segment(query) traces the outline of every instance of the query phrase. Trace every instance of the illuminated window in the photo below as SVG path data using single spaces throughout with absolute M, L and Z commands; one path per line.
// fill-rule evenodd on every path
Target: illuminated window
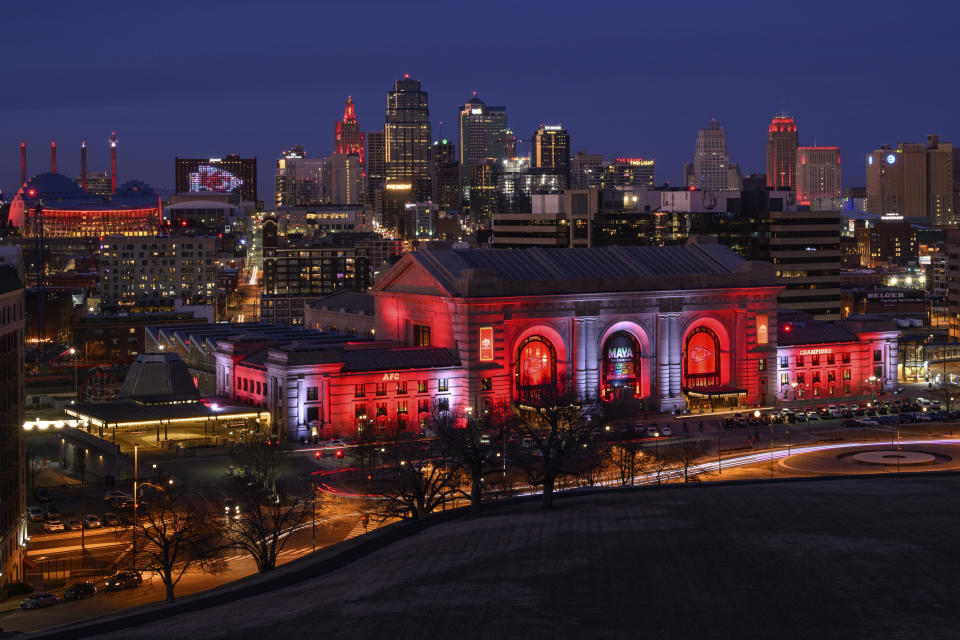
M 449 379 L 438 379 L 438 392 L 445 392 L 449 391 Z
M 766 371 L 767 367 L 766 364 L 766 360 L 761 358 L 757 362 L 758 368 L 758 372 L 762 372 Z
M 719 385 L 721 380 L 720 373 L 721 360 L 719 339 L 714 331 L 707 327 L 702 326 L 694 329 L 687 339 L 684 351 L 684 386 L 689 388 Z
M 482 377 L 480 387 L 482 391 L 488 391 L 492 390 L 492 377 Z
M 427 380 L 420 380 L 417 385 L 418 389 L 418 393 L 427 393 L 428 389 L 429 381 Z
M 757 344 L 768 344 L 768 314 L 758 314 L 756 318 L 757 328 Z
M 413 329 L 414 333 L 414 342 L 415 346 L 424 347 L 430 347 L 430 327 L 425 325 L 414 325 Z
M 365 384 L 355 384 L 355 397 L 360 398 L 365 397 Z
M 407 381 L 401 381 L 397 382 L 397 386 L 396 393 L 402 395 L 407 393 Z
M 356 404 L 355 407 L 355 417 L 359 419 L 360 418 L 366 416 L 366 406 L 363 404 Z
M 787 356 L 781 356 L 780 359 L 780 368 L 785 369 L 789 368 L 789 357 Z
M 845 382 L 846 381 L 851 379 L 851 370 L 849 369 L 844 369 L 842 372 L 842 378 Z
M 387 396 L 387 383 L 377 383 L 376 388 L 376 396 Z
M 403 400 L 405 401 L 399 401 L 398 403 L 397 410 L 398 414 L 402 413 L 406 413 L 408 412 L 408 408 L 407 401 Z
M 780 380 L 781 386 L 789 385 L 789 374 L 787 373 L 782 373 L 780 377 Z

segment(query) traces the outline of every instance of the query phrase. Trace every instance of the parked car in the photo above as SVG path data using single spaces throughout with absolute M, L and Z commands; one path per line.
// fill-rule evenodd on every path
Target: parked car
M 795 416 L 794 418 L 796 422 L 807 422 L 807 418 L 806 414 L 802 412 L 798 412 Z
M 224 517 L 227 518 L 231 518 L 231 517 L 235 519 L 240 517 L 240 507 L 235 500 L 227 497 L 224 501 Z
M 142 577 L 139 571 L 123 571 L 111 576 L 106 583 L 106 591 L 116 591 L 139 587 L 142 585 Z
M 327 448 L 341 448 L 349 446 L 346 442 L 341 439 L 331 439 L 322 447 Z
M 94 514 L 86 514 L 84 521 L 84 526 L 89 529 L 94 528 L 98 528 L 102 526 L 102 522 L 98 516 Z
M 651 426 L 647 428 L 646 434 L 648 437 L 652 437 L 654 438 L 659 437 L 660 434 L 657 427 L 655 426 Z
M 97 590 L 93 582 L 89 581 L 75 583 L 66 589 L 63 594 L 63 600 L 77 600 L 94 596 Z
M 115 500 L 110 503 L 112 507 L 120 511 L 132 510 L 134 506 L 134 501 L 132 497 L 128 497 L 116 500 Z
M 44 487 L 39 487 L 34 490 L 34 495 L 37 500 L 41 502 L 48 502 L 50 499 L 50 495 L 48 489 Z
M 807 420 L 810 421 L 818 421 L 821 419 L 820 418 L 819 414 L 815 411 L 808 411 L 806 415 L 807 415 Z
M 45 508 L 45 515 L 47 519 L 60 519 L 61 515 L 58 508 L 52 503 L 48 503 Z
M 83 526 L 80 518 L 73 517 L 66 520 L 65 525 L 68 530 L 73 531 L 79 531 Z
M 50 519 L 43 524 L 43 530 L 47 532 L 51 532 L 64 531 L 65 529 L 64 523 L 58 519 Z
M 521 442 L 521 448 L 526 449 L 534 448 L 535 444 L 533 438 L 528 437 L 524 437 Z
M 20 603 L 20 609 L 34 609 L 56 605 L 61 599 L 55 594 L 47 592 L 41 592 L 24 599 Z
M 634 426 L 634 434 L 641 437 L 645 434 L 646 430 L 645 426 L 643 424 L 639 423 Z
M 120 524 L 120 521 L 116 513 L 108 512 L 103 514 L 102 523 L 105 526 L 116 526 Z
M 668 425 L 664 425 L 661 429 L 661 435 L 668 437 L 673 435 L 672 431 L 672 427 Z
M 31 521 L 42 521 L 44 518 L 44 512 L 42 508 L 36 505 L 27 505 L 27 511 L 28 519 Z

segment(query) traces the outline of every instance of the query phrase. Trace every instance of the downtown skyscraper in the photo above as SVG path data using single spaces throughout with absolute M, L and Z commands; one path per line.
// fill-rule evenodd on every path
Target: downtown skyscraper
M 798 133 L 796 124 L 793 117 L 780 112 L 772 121 L 768 127 L 768 133 L 766 151 L 766 165 L 767 187 L 776 190 L 796 190 L 796 164 L 798 144 Z
M 559 191 L 568 188 L 570 175 L 570 141 L 568 131 L 561 125 L 553 125 L 541 124 L 533 134 L 530 172 L 537 176 L 538 184 L 535 190 L 548 192 Z
M 335 136 L 334 153 L 348 155 L 356 153 L 359 157 L 359 162 L 362 170 L 366 171 L 365 158 L 365 135 L 361 130 L 356 117 L 354 104 L 352 98 L 348 95 L 342 120 L 335 122 Z
M 507 127 L 507 112 L 505 107 L 488 106 L 474 93 L 473 97 L 459 108 L 459 134 L 461 177 L 464 199 L 469 200 L 474 168 L 484 164 L 488 160 L 502 160 L 507 158 L 508 140 L 512 135 Z
M 396 81 L 393 90 L 388 92 L 385 116 L 384 142 L 386 173 L 386 189 L 402 190 L 400 185 L 409 185 L 409 199 L 413 201 L 428 201 L 431 197 L 431 130 L 427 94 L 421 90 L 420 81 L 409 79 L 409 74 L 405 74 L 403 78 Z
M 688 165 L 685 169 L 685 176 L 686 186 L 702 190 L 736 190 L 740 188 L 739 166 L 729 163 L 724 129 L 718 120 L 712 118 L 707 128 L 699 129 L 696 145 L 694 161 L 692 167 Z

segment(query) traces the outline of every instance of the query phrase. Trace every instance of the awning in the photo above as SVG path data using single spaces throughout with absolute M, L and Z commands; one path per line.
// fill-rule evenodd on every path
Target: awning
M 739 397 L 747 394 L 747 390 L 725 385 L 710 385 L 706 386 L 689 388 L 686 389 L 686 394 L 695 397 Z

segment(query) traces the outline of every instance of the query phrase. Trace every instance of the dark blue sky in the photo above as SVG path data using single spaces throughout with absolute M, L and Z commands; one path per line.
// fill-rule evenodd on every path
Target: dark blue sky
M 767 121 L 782 106 L 797 118 L 802 144 L 840 145 L 846 186 L 864 184 L 863 154 L 883 143 L 922 139 L 931 132 L 957 144 L 957 4 L 953 2 L 900 1 L 720 2 L 495 1 L 449 2 L 174 0 L 154 2 L 47 2 L 21 2 L 5 7 L 4 95 L 0 147 L 0 184 L 9 190 L 19 181 L 18 141 L 28 141 L 30 174 L 47 169 L 50 139 L 58 141 L 60 172 L 78 174 L 80 140 L 87 139 L 90 170 L 106 169 L 109 131 L 117 129 L 120 140 L 119 180 L 142 179 L 162 189 L 173 188 L 173 156 L 257 155 L 260 163 L 260 198 L 271 200 L 273 161 L 281 150 L 299 142 L 314 156 L 331 152 L 333 121 L 341 116 L 345 97 L 352 94 L 363 129 L 382 128 L 385 93 L 403 72 L 421 80 L 429 96 L 435 135 L 442 120 L 445 137 L 456 139 L 456 108 L 476 90 L 487 103 L 507 106 L 511 128 L 525 141 L 539 122 L 562 122 L 571 133 L 573 150 L 657 158 L 657 180 L 679 181 L 682 162 L 692 158 L 697 128 L 715 116 L 726 126 L 730 157 L 746 172 L 763 171 Z

